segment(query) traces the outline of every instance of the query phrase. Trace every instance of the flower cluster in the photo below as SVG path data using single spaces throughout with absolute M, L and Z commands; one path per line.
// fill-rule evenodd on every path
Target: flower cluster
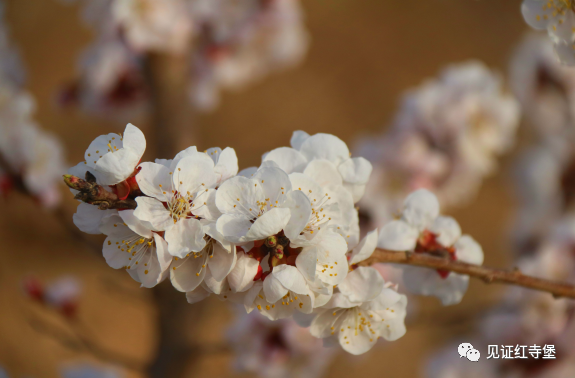
M 561 63 L 568 65 L 575 65 L 575 2 L 572 0 L 524 0 L 521 8 L 525 21 L 533 28 L 539 30 L 546 30 L 553 44 L 556 53 Z
M 447 67 L 438 79 L 430 80 L 406 94 L 401 108 L 388 132 L 379 137 L 364 141 L 358 146 L 357 153 L 367 157 L 374 165 L 374 173 L 360 207 L 378 227 L 389 221 L 389 215 L 396 211 L 407 193 L 419 188 L 425 188 L 435 192 L 444 206 L 455 206 L 469 200 L 477 191 L 484 177 L 494 171 L 497 166 L 497 157 L 512 147 L 519 122 L 519 105 L 515 99 L 504 91 L 501 78 L 478 61 Z
M 34 197 L 46 207 L 54 207 L 60 201 L 60 194 L 58 186 L 62 171 L 65 167 L 62 147 L 58 139 L 53 135 L 41 129 L 32 118 L 35 108 L 34 98 L 22 88 L 23 75 L 18 55 L 10 45 L 6 28 L 0 20 L 0 194 L 7 195 L 13 190 L 22 191 Z M 0 6 L 0 18 L 3 16 L 2 4 Z
M 294 320 L 284 319 L 273 322 L 252 312 L 251 314 L 239 314 L 238 319 L 228 332 L 228 341 L 235 354 L 234 364 L 239 371 L 255 374 L 261 377 L 289 378 L 294 377 L 310 378 L 321 377 L 334 357 L 334 348 L 322 348 L 322 341 L 312 336 L 303 328 L 298 325 Z
M 555 225 L 572 207 L 574 203 L 573 191 L 575 187 L 575 156 L 572 149 L 575 144 L 574 120 L 575 71 L 562 65 L 554 59 L 551 43 L 544 38 L 529 35 L 519 47 L 511 65 L 511 75 L 513 88 L 523 108 L 527 123 L 534 132 L 529 144 L 526 145 L 515 164 L 515 177 L 519 207 L 514 227 L 514 238 L 520 253 L 532 253 Z
M 219 0 L 85 0 L 85 19 L 97 30 L 97 40 L 84 55 L 80 64 L 80 78 L 63 91 L 61 99 L 64 104 L 79 103 L 89 110 L 100 113 L 114 113 L 129 117 L 144 107 L 149 99 L 150 89 L 145 79 L 145 59 L 148 53 L 160 53 L 184 56 L 190 63 L 189 95 L 192 102 L 199 110 L 210 110 L 218 105 L 220 89 L 233 89 L 241 87 L 268 74 L 297 64 L 303 57 L 307 49 L 307 34 L 303 25 L 301 12 L 298 0 L 251 0 L 247 1 Z
M 211 148 L 202 152 L 193 146 L 180 152 L 172 159 L 157 159 L 153 162 L 140 162 L 147 142 L 139 128 L 129 124 L 123 134 L 106 134 L 95 139 L 85 153 L 85 160 L 69 170 L 68 182 L 80 182 L 79 176 L 90 182 L 91 198 L 75 196 L 82 200 L 73 221 L 83 232 L 105 234 L 103 253 L 108 264 L 114 269 L 124 269 L 144 287 L 152 287 L 169 277 L 174 288 L 186 294 L 189 303 L 195 303 L 212 295 L 244 306 L 247 313 L 257 312 L 271 320 L 294 317 L 297 322 L 310 328 L 311 335 L 323 339 L 326 344 L 340 344 L 348 353 L 361 354 L 371 349 L 379 338 L 394 341 L 405 334 L 406 296 L 397 292 L 397 285 L 385 281 L 379 269 L 365 265 L 378 245 L 389 250 L 409 251 L 480 264 L 484 258 L 481 248 L 470 236 L 463 235 L 455 219 L 439 215 L 438 199 L 428 190 L 415 191 L 405 200 L 402 218 L 368 233 L 360 240 L 358 209 L 354 205 L 362 198 L 372 170 L 370 162 L 361 157 L 352 157 L 346 144 L 331 134 L 310 135 L 296 130 L 291 140 L 291 147 L 280 147 L 263 155 L 261 165 L 239 171 L 237 157 L 233 148 Z M 416 293 L 439 296 L 445 305 L 460 302 L 467 287 L 468 277 L 447 272 L 414 268 L 405 274 L 406 286 Z M 99 198 L 119 200 L 120 206 L 101 206 Z

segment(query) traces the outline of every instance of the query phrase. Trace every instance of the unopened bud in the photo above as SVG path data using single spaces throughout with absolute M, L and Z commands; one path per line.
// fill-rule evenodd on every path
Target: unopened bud
M 277 259 L 283 259 L 284 255 L 284 247 L 281 245 L 277 245 L 274 250 L 274 254 Z
M 265 241 L 265 245 L 270 248 L 272 248 L 276 246 L 277 244 L 277 238 L 274 236 L 269 236 Z

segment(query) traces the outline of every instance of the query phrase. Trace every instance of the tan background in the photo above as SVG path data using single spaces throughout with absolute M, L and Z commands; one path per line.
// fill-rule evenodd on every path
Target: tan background
M 505 72 L 512 50 L 526 29 L 519 10 L 521 0 L 307 0 L 304 4 L 307 24 L 313 40 L 306 62 L 297 69 L 270 77 L 243 92 L 223 95 L 221 107 L 213 114 L 199 116 L 191 127 L 197 129 L 202 142 L 199 148 L 233 146 L 238 153 L 241 168 L 257 164 L 263 152 L 288 143 L 292 130 L 303 129 L 310 133 L 327 132 L 335 134 L 351 144 L 357 136 L 382 130 L 396 109 L 402 91 L 437 73 L 444 64 L 477 58 Z M 125 274 L 108 268 L 101 256 L 93 253 L 77 240 L 73 240 L 52 214 L 47 213 L 16 193 L 0 204 L 0 363 L 15 377 L 58 377 L 58 365 L 64 361 L 95 358 L 60 342 L 71 335 L 69 324 L 24 297 L 20 288 L 22 278 L 31 273 L 46 281 L 64 274 L 73 274 L 80 278 L 84 287 L 79 317 L 84 331 L 89 333 L 95 343 L 112 354 L 120 352 L 146 364 L 153 357 L 156 340 L 155 313 L 149 291 L 143 290 Z M 28 88 L 38 100 L 37 120 L 43 127 L 56 133 L 64 143 L 70 165 L 80 161 L 89 142 L 98 135 L 123 129 L 123 124 L 74 112 L 63 112 L 55 106 L 55 90 L 63 82 L 73 78 L 78 55 L 91 41 L 91 32 L 80 22 L 77 6 L 66 6 L 53 0 L 7 0 L 7 18 L 14 42 L 20 48 L 28 74 Z M 342 356 L 328 369 L 328 377 L 360 376 L 367 377 L 417 377 L 431 352 L 454 336 L 472 330 L 470 321 L 451 321 L 462 314 L 472 315 L 492 301 L 501 290 L 500 286 L 489 287 L 475 281 L 461 305 L 443 309 L 433 300 L 421 301 L 421 313 L 410 322 L 406 336 L 393 344 L 381 345 L 362 357 Z M 487 265 L 505 266 L 509 260 L 507 232 L 513 207 L 506 171 L 487 181 L 475 202 L 455 213 L 464 231 L 471 234 L 484 246 Z M 181 327 L 197 343 L 219 343 L 231 316 L 226 306 L 209 299 L 200 312 Z M 189 377 L 233 376 L 230 356 L 224 353 L 190 360 Z M 77 205 L 63 186 L 68 221 Z M 44 324 L 57 338 L 31 327 L 31 322 Z M 146 131 L 148 125 L 146 117 L 131 121 Z M 200 309 L 189 305 L 191 314 Z M 103 238 L 93 237 L 99 244 Z

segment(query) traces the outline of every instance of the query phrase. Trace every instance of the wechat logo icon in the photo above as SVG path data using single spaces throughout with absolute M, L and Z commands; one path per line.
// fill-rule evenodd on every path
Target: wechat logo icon
M 480 352 L 473 347 L 472 344 L 468 343 L 461 343 L 458 348 L 458 352 L 460 356 L 460 358 L 464 357 L 468 359 L 469 361 L 476 362 L 480 359 Z

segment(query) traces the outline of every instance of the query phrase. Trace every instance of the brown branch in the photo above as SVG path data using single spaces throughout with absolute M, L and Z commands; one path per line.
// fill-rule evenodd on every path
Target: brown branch
M 100 185 L 96 183 L 96 179 L 90 172 L 86 172 L 86 179 L 84 180 L 76 176 L 70 175 L 63 175 L 64 181 L 69 188 L 76 190 L 80 192 L 75 195 L 75 199 L 97 206 L 100 210 L 115 209 L 135 209 L 137 205 L 135 200 L 129 198 L 122 200 L 116 194 L 107 191 Z
M 563 282 L 559 282 L 525 275 L 518 269 L 506 270 L 497 269 L 455 261 L 422 253 L 402 252 L 390 251 L 377 248 L 370 258 L 360 263 L 363 266 L 367 266 L 377 263 L 392 263 L 423 267 L 427 268 L 450 271 L 455 273 L 467 275 L 481 279 L 486 283 L 503 283 L 551 293 L 554 297 L 558 298 L 563 297 L 575 299 L 575 286 Z

